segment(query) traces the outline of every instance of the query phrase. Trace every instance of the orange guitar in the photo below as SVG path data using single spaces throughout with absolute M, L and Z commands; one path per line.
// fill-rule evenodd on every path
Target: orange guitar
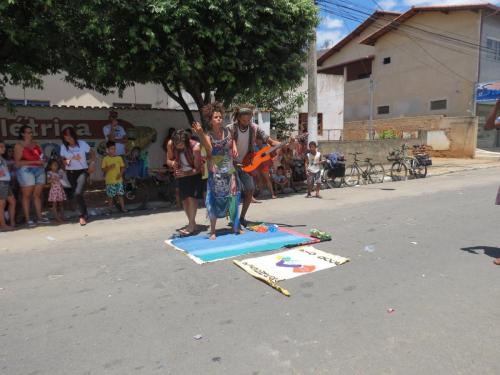
M 281 143 L 275 146 L 268 146 L 264 147 L 260 150 L 255 153 L 249 153 L 243 160 L 243 165 L 242 170 L 247 173 L 250 173 L 254 171 L 258 168 L 264 163 L 271 160 L 274 152 L 283 147 L 289 144 L 287 143 Z M 308 133 L 305 133 L 300 136 L 294 139 L 299 140 L 307 139 Z

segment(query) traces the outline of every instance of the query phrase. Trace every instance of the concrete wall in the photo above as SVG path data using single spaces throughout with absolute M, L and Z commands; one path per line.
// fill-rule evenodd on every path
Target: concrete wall
M 363 141 L 352 141 L 330 142 L 324 141 L 319 143 L 320 151 L 324 154 L 335 152 L 339 152 L 344 154 L 346 158 L 346 163 L 347 165 L 351 164 L 354 160 L 353 156 L 348 153 L 360 152 L 363 154 L 358 156 L 358 158 L 363 166 L 365 158 L 372 158 L 374 163 L 382 163 L 384 164 L 391 163 L 387 161 L 388 154 L 395 148 L 399 148 L 407 141 L 399 139 L 393 140 L 385 140 Z
M 336 65 L 366 57 L 374 54 L 374 47 L 361 44 L 359 42 L 379 29 L 387 24 L 396 17 L 392 15 L 384 15 L 383 18 L 377 18 L 376 22 L 371 25 L 346 45 L 339 51 L 330 57 L 322 63 L 321 67 L 335 66 Z
M 43 76 L 43 90 L 28 88 L 24 89 L 20 86 L 13 86 L 9 85 L 5 87 L 6 95 L 8 99 L 24 100 L 22 99 L 50 101 L 50 105 L 67 106 L 111 107 L 115 103 L 126 103 L 149 104 L 154 108 L 171 109 L 181 109 L 178 103 L 168 96 L 160 85 L 154 84 L 136 84 L 135 87 L 130 87 L 125 90 L 121 98 L 117 93 L 107 95 L 103 95 L 97 92 L 90 90 L 81 90 L 69 83 L 65 82 L 63 74 Z M 187 93 L 183 93 L 191 109 L 195 110 L 196 106 L 191 97 Z
M 108 110 L 104 108 L 98 109 L 76 108 L 34 107 L 16 107 L 16 112 L 12 114 L 7 112 L 4 108 L 0 108 L 0 139 L 12 144 L 17 142 L 16 138 L 17 130 L 22 124 L 31 125 L 35 131 L 35 138 L 42 146 L 48 156 L 55 145 L 61 144 L 60 135 L 65 126 L 71 126 L 76 124 L 80 132 L 81 138 L 96 147 L 103 139 L 102 128 L 107 122 Z M 165 154 L 162 148 L 163 141 L 170 127 L 179 128 L 186 128 L 188 124 L 183 111 L 169 110 L 119 110 L 119 122 L 127 125 L 126 130 L 130 133 L 139 133 L 135 128 L 140 127 L 140 141 L 141 145 L 147 145 L 150 167 L 157 168 L 164 164 Z M 93 178 L 100 179 L 102 175 L 99 169 Z
M 487 43 L 487 38 L 492 38 L 500 41 L 500 14 L 492 15 L 490 11 L 483 11 L 482 22 L 482 27 L 481 44 L 486 47 Z M 480 72 L 479 82 L 500 81 L 500 61 L 489 58 L 487 51 L 483 50 L 481 53 Z
M 323 113 L 323 134 L 318 136 L 318 140 L 327 140 L 330 134 L 330 139 L 338 139 L 340 136 L 338 129 L 342 129 L 344 121 L 343 115 L 344 101 L 344 80 L 343 76 L 330 75 L 326 74 L 318 74 L 317 78 L 318 98 L 318 113 Z M 308 81 L 306 76 L 298 90 L 306 94 Z M 305 103 L 299 110 L 300 113 L 307 113 L 307 99 Z M 289 120 L 298 124 L 298 116 Z
M 428 116 L 426 117 L 419 117 L 379 120 L 375 120 L 373 125 L 375 132 L 375 136 L 379 137 L 381 133 L 388 130 L 392 130 L 398 138 L 402 138 L 411 144 L 423 143 L 431 147 L 433 151 L 431 152 L 434 156 L 460 158 L 474 158 L 477 141 L 478 117 L 458 117 Z M 369 125 L 368 121 L 344 123 L 344 134 L 343 139 L 346 141 L 366 140 L 368 137 Z
M 436 42 L 435 38 L 419 32 L 417 40 L 415 35 L 394 31 L 380 38 L 375 45 L 375 59 L 373 65 L 373 75 L 375 83 L 374 96 L 374 118 L 387 118 L 444 114 L 448 116 L 469 116 L 473 114 L 473 101 L 474 85 L 477 80 L 478 53 L 468 48 L 455 44 L 448 44 L 442 41 Z M 454 11 L 449 13 L 435 12 L 418 14 L 406 22 L 405 25 L 422 28 L 427 26 L 440 29 L 442 33 L 452 33 L 460 38 L 478 43 L 479 35 L 480 14 L 469 11 Z M 430 111 L 430 100 L 448 99 L 448 106 L 446 110 Z M 377 106 L 390 106 L 390 113 L 386 115 L 377 115 Z M 382 62 L 385 57 L 391 57 L 391 63 L 384 66 Z

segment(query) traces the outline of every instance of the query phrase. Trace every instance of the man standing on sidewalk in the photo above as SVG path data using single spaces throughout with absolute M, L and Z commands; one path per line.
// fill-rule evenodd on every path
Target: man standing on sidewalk
M 485 126 L 485 130 L 495 129 L 500 130 L 500 99 L 498 99 L 491 113 L 487 119 Z M 493 263 L 500 266 L 500 258 L 496 258 Z M 497 205 L 499 199 L 498 195 L 500 194 L 500 187 L 499 190 L 497 194 Z
M 272 146 L 279 144 L 279 142 L 272 139 L 261 129 L 255 124 L 251 122 L 253 114 L 253 106 L 245 106 L 236 109 L 233 115 L 233 123 L 227 126 L 233 137 L 235 146 L 233 150 L 234 159 L 238 165 L 237 170 L 238 178 L 241 185 L 240 187 L 243 194 L 243 206 L 241 211 L 240 222 L 242 226 L 248 225 L 245 217 L 252 200 L 255 187 L 253 177 L 242 170 L 241 166 L 247 155 L 254 153 L 256 140 L 258 137 L 264 140 L 264 142 Z
M 115 111 L 110 111 L 109 116 L 110 124 L 104 126 L 103 131 L 106 142 L 110 141 L 115 142 L 116 146 L 116 155 L 124 157 L 126 153 L 126 149 L 125 146 L 128 140 L 127 134 L 123 127 L 118 124 L 118 113 Z

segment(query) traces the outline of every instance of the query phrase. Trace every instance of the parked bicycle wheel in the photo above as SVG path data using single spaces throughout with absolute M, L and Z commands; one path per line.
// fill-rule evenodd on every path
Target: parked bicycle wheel
M 360 174 L 361 176 L 359 169 L 354 165 L 347 167 L 344 179 L 345 184 L 350 187 L 358 185 L 360 180 Z
M 368 174 L 369 179 L 371 183 L 382 183 L 384 182 L 385 172 L 384 168 L 382 164 L 375 164 L 370 167 Z
M 427 166 L 421 164 L 417 158 L 414 158 L 412 162 L 412 166 L 414 173 L 414 177 L 417 178 L 425 178 L 427 174 Z
M 408 171 L 408 170 L 405 164 L 399 161 L 397 161 L 392 164 L 390 174 L 393 181 L 403 181 L 407 179 Z

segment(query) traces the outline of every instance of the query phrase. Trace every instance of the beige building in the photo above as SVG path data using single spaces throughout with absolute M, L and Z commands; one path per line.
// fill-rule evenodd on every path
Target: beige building
M 374 119 L 438 115 L 453 116 L 474 116 L 476 111 L 474 99 L 475 87 L 478 82 L 500 80 L 500 8 L 490 4 L 423 7 L 414 7 L 400 15 L 392 13 L 376 12 L 352 33 L 318 60 L 318 72 L 343 75 L 345 79 L 344 118 L 346 122 L 370 119 L 370 107 Z M 373 94 L 373 106 L 369 105 Z

